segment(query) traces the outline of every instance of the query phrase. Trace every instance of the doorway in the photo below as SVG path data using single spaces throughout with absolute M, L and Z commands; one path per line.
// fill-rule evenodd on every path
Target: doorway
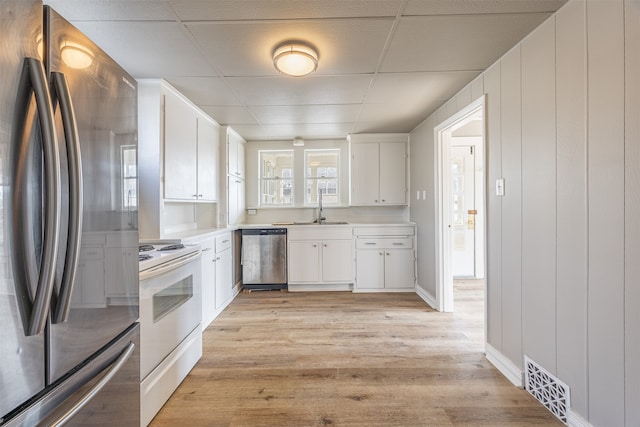
M 485 129 L 484 110 L 485 100 L 484 95 L 442 123 L 435 128 L 435 138 L 437 142 L 437 181 L 438 201 L 436 232 L 437 240 L 436 261 L 437 275 L 436 298 L 439 310 L 445 312 L 454 312 L 454 280 L 461 280 L 478 282 L 484 279 L 485 263 L 485 145 L 484 141 Z

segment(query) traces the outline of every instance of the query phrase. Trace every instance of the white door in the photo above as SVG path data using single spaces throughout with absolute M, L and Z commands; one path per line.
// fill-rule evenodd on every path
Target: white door
M 475 159 L 474 146 L 452 146 L 450 159 L 451 183 L 451 224 L 453 232 L 452 238 L 453 272 L 453 277 L 475 277 L 475 233 L 476 210 L 475 199 Z

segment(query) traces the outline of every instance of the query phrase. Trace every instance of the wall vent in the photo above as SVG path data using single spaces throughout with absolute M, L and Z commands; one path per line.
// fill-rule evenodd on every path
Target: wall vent
M 539 401 L 559 419 L 564 423 L 567 424 L 570 405 L 570 391 L 568 386 L 525 355 L 525 389 Z

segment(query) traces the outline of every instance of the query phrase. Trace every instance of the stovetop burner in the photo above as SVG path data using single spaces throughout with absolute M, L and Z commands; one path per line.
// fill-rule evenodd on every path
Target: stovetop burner
M 148 260 L 152 258 L 154 258 L 150 255 L 144 254 L 139 254 L 139 261 L 143 261 Z
M 169 245 L 156 249 L 159 251 L 166 251 L 171 250 L 182 249 L 186 247 L 182 244 L 171 244 L 173 245 Z
M 139 252 L 142 252 L 151 251 L 155 249 L 153 245 L 147 244 L 142 244 L 144 245 L 139 245 Z

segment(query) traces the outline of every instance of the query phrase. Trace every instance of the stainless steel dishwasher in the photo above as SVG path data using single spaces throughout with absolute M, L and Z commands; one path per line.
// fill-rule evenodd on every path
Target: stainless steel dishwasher
M 250 290 L 287 289 L 287 228 L 267 228 L 265 229 L 242 229 L 242 272 L 243 288 Z

